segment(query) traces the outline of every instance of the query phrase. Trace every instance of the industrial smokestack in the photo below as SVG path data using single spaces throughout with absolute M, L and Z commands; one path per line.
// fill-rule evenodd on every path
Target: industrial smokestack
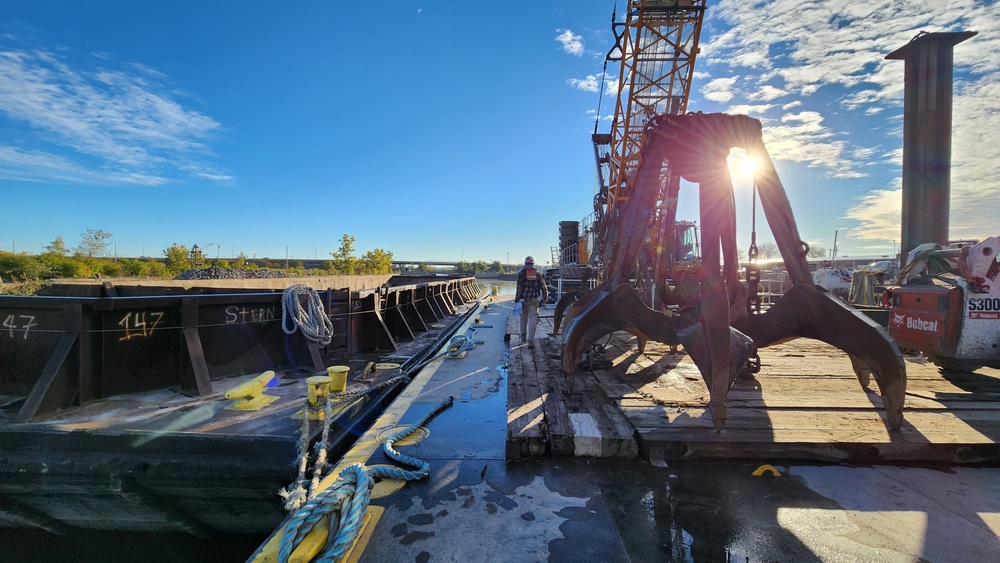
M 920 33 L 904 46 L 887 55 L 885 59 L 904 60 L 904 93 L 901 254 L 904 258 L 915 247 L 928 241 L 946 245 L 949 239 L 950 188 L 953 80 L 953 46 L 974 36 L 978 32 L 951 32 L 947 33 Z

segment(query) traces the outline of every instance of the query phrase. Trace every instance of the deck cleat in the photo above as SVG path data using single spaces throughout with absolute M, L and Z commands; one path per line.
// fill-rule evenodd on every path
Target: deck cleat
M 227 410 L 243 410 L 254 411 L 259 410 L 277 400 L 279 397 L 265 394 L 264 391 L 275 377 L 275 372 L 269 370 L 251 380 L 232 389 L 225 394 L 225 398 L 231 400 L 236 400 L 226 407 Z

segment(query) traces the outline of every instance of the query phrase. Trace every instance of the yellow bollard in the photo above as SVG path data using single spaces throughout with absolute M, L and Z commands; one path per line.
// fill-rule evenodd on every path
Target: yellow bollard
M 308 401 L 310 406 L 315 407 L 320 407 L 325 406 L 330 391 L 331 377 L 321 375 L 307 378 Z
M 347 377 L 350 370 L 349 366 L 344 366 L 331 366 L 327 368 L 327 373 L 331 379 L 330 388 L 331 392 L 344 392 L 346 388 Z
M 499 290 L 499 286 L 497 285 L 493 285 L 492 288 L 492 295 L 494 296 L 498 295 Z

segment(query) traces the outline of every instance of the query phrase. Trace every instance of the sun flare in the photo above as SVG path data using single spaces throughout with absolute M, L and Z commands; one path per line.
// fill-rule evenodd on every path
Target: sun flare
M 744 157 L 738 162 L 737 167 L 738 172 L 743 176 L 752 177 L 758 167 L 758 161 L 751 157 Z

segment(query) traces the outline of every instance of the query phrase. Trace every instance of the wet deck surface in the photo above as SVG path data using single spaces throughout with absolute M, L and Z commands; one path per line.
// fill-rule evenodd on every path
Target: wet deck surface
M 392 462 L 381 451 L 379 438 L 414 423 L 451 395 L 456 402 L 428 423 L 426 438 L 398 450 L 430 463 L 430 477 L 373 493 L 368 523 L 349 557 L 358 561 L 880 561 L 991 561 L 1000 550 L 1000 469 L 938 465 L 920 467 L 831 465 L 802 461 L 772 461 L 780 476 L 753 477 L 761 461 L 665 461 L 654 465 L 623 448 L 607 450 L 611 457 L 593 457 L 594 440 L 573 443 L 573 455 L 549 455 L 511 456 L 508 420 L 519 418 L 548 430 L 548 400 L 520 400 L 514 374 L 518 358 L 547 358 L 552 350 L 540 340 L 533 350 L 515 341 L 503 343 L 511 304 L 504 299 L 486 303 L 477 316 L 486 327 L 474 332 L 483 341 L 461 359 L 441 359 L 427 366 L 333 471 L 354 462 L 370 466 Z M 661 391 L 688 390 L 681 400 L 697 403 L 695 372 L 652 377 L 650 367 L 666 365 L 650 358 L 648 366 L 632 368 L 638 384 L 616 401 L 648 400 L 657 408 L 694 409 L 699 407 L 653 403 Z M 563 402 L 562 408 L 595 408 L 592 427 L 578 417 L 575 427 L 589 432 L 612 424 L 607 406 L 616 404 L 607 395 Z M 754 406 L 779 400 L 778 387 L 759 375 L 764 398 L 746 397 Z M 275 561 L 279 531 L 250 560 Z M 583 384 L 624 390 L 623 382 L 607 383 L 599 377 Z M 845 376 L 844 393 L 868 396 Z M 878 410 L 855 399 L 849 408 Z M 612 369 L 630 370 L 619 361 Z
M 693 362 L 681 351 L 674 353 L 668 346 L 650 341 L 644 353 L 638 352 L 634 335 L 619 332 L 600 342 L 604 348 L 593 368 L 579 367 L 572 388 L 561 372 L 559 336 L 551 336 L 551 317 L 543 318 L 534 350 L 523 345 L 513 329 L 510 380 L 512 416 L 507 453 L 522 456 L 581 454 L 599 457 L 639 457 L 655 460 L 763 460 L 786 459 L 862 463 L 911 462 L 975 463 L 1000 460 L 1000 370 L 983 368 L 973 373 L 942 373 L 920 356 L 906 356 L 908 386 L 902 431 L 889 432 L 876 382 L 861 386 L 845 353 L 822 342 L 803 338 L 761 350 L 762 370 L 753 377 L 739 377 L 728 395 L 728 415 L 725 430 L 716 433 L 708 409 L 709 392 Z

